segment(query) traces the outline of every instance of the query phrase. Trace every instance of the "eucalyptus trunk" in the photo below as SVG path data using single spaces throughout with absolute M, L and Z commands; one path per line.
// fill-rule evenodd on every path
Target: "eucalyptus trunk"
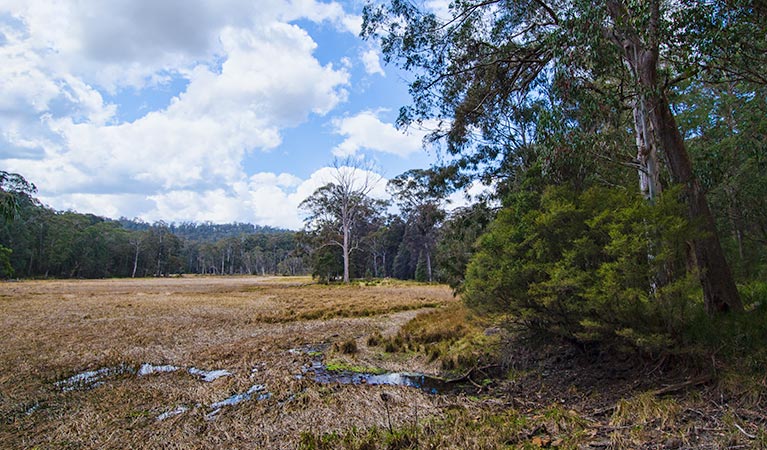
M 344 270 L 343 275 L 343 283 L 350 283 L 350 275 L 349 271 L 350 261 L 350 235 L 351 231 L 350 228 L 350 224 L 344 219 L 343 230 L 343 242 L 342 246 Z
M 701 227 L 701 236 L 695 237 L 689 242 L 691 253 L 703 289 L 705 309 L 710 315 L 735 310 L 742 310 L 742 306 L 732 274 L 721 247 L 713 216 L 708 206 L 704 192 L 692 169 L 691 161 L 658 75 L 660 28 L 660 1 L 654 0 L 649 4 L 650 18 L 645 40 L 630 23 L 630 15 L 622 1 L 613 0 L 607 2 L 607 9 L 615 25 L 613 39 L 623 50 L 626 61 L 631 68 L 637 85 L 641 113 L 646 115 L 641 124 L 641 130 L 650 129 L 651 133 L 641 135 L 646 148 L 658 147 L 662 149 L 673 182 L 683 185 L 690 220 Z M 640 157 L 646 149 L 639 147 Z M 640 144 L 639 132 L 636 143 Z
M 707 312 L 712 315 L 733 310 L 738 311 L 743 309 L 731 270 L 725 258 L 718 236 L 714 219 L 706 200 L 705 194 L 693 171 L 690 159 L 668 102 L 664 95 L 658 93 L 650 99 L 653 110 L 651 119 L 664 149 L 664 153 L 673 181 L 682 185 L 685 193 L 690 219 L 701 227 L 702 235 L 692 239 L 690 245 L 704 294 L 704 301 Z
M 640 185 L 640 189 L 644 197 L 649 201 L 653 202 L 662 191 L 659 173 L 659 161 L 653 133 L 652 125 L 649 118 L 646 95 L 640 95 L 633 106 L 633 111 L 635 126 L 635 134 L 637 149 L 637 159 Z

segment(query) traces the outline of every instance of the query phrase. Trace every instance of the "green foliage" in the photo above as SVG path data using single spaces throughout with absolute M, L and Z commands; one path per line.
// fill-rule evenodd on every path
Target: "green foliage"
M 477 203 L 469 207 L 460 208 L 453 211 L 441 228 L 435 256 L 436 264 L 439 269 L 437 277 L 441 282 L 447 282 L 457 293 L 462 290 L 467 265 L 474 252 L 474 244 L 493 218 L 493 213 L 485 203 Z
M 755 281 L 738 287 L 744 303 L 745 311 L 712 319 L 700 312 L 693 315 L 684 333 L 684 344 L 693 352 L 709 355 L 718 360 L 724 360 L 733 372 L 738 371 L 741 375 L 754 374 L 761 378 L 767 370 L 767 282 Z
M 328 246 L 319 248 L 315 251 L 312 257 L 312 276 L 319 279 L 322 283 L 328 283 L 339 277 L 343 272 L 343 262 L 340 248 L 336 246 Z
M 21 207 L 23 200 L 31 198 L 31 195 L 35 193 L 36 189 L 35 185 L 29 182 L 21 175 L 0 170 L 0 217 L 6 222 L 10 221 L 16 218 Z
M 468 266 L 464 300 L 469 306 L 478 310 L 510 313 L 520 322 L 531 328 L 583 343 L 602 341 L 622 342 L 648 351 L 666 347 L 676 338 L 698 302 L 694 279 L 684 273 L 685 241 L 695 235 L 694 228 L 684 219 L 683 208 L 676 196 L 676 190 L 668 191 L 653 205 L 628 190 L 593 187 L 579 194 L 567 187 L 549 187 L 540 194 L 522 192 L 510 198 L 510 205 L 501 211 L 479 242 L 479 250 Z
M 13 276 L 15 272 L 11 263 L 10 258 L 11 253 L 12 255 L 12 250 L 0 244 L 0 277 L 5 278 L 9 278 Z
M 305 273 L 303 258 L 298 251 L 300 245 L 294 232 L 271 230 L 212 240 L 227 233 L 250 228 L 240 224 L 214 226 L 209 224 L 196 227 L 189 225 L 176 226 L 158 222 L 153 224 L 124 220 L 116 221 L 90 214 L 83 214 L 70 211 L 58 212 L 45 207 L 29 196 L 18 194 L 19 208 L 13 221 L 0 223 L 0 243 L 12 251 L 1 257 L 10 263 L 15 277 L 74 277 L 85 278 L 126 277 L 135 276 L 164 276 L 180 273 L 199 273 L 222 274 L 246 273 L 271 274 L 283 273 L 293 275 Z M 5 277 L 11 272 L 5 270 Z
M 767 88 L 743 83 L 729 83 L 725 85 L 707 86 L 695 82 L 684 86 L 678 95 L 677 102 L 680 106 L 680 124 L 687 134 L 691 156 L 694 160 L 697 176 L 707 191 L 709 203 L 716 217 L 723 247 L 736 274 L 741 279 L 764 279 L 767 274 L 767 254 L 765 230 L 767 230 Z

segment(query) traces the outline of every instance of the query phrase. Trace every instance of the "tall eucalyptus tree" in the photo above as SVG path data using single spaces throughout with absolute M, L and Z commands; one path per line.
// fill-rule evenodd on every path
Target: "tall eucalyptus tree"
M 702 227 L 703 233 L 689 243 L 698 270 L 707 311 L 712 314 L 742 308 L 729 266 L 725 260 L 704 192 L 693 171 L 691 161 L 668 99 L 676 82 L 724 73 L 733 77 L 760 77 L 749 65 L 764 66 L 764 14 L 755 1 L 627 0 L 588 1 L 584 0 L 453 0 L 448 18 L 421 9 L 406 0 L 392 0 L 384 5 L 369 5 L 364 12 L 363 36 L 380 40 L 386 61 L 395 61 L 416 77 L 410 86 L 413 104 L 400 110 L 399 126 L 434 118 L 444 125 L 430 136 L 432 140 L 445 140 L 448 152 L 457 158 L 443 170 L 447 179 L 460 179 L 468 171 L 508 164 L 538 131 L 539 118 L 523 114 L 553 91 L 560 96 L 544 104 L 544 109 L 560 106 L 570 90 L 592 91 L 596 110 L 622 107 L 632 111 L 632 124 L 637 156 L 626 162 L 637 167 L 642 190 L 649 199 L 661 191 L 661 160 L 674 183 L 682 184 L 690 218 Z M 727 31 L 728 25 L 739 24 L 738 18 L 748 21 L 748 29 L 760 31 L 754 43 Z M 735 57 L 728 52 L 727 38 L 741 44 L 736 50 L 747 55 Z M 605 133 L 605 127 L 597 126 L 590 131 L 598 138 Z M 746 11 L 763 14 L 752 20 Z M 725 61 L 734 61 L 734 67 L 726 67 Z
M 343 261 L 343 282 L 348 283 L 350 279 L 351 252 L 360 248 L 360 236 L 355 232 L 374 215 L 380 214 L 386 203 L 369 196 L 380 179 L 369 167 L 364 167 L 351 160 L 336 163 L 331 176 L 332 181 L 319 188 L 299 205 L 307 214 L 304 228 L 319 239 L 320 246 L 335 245 L 341 248 Z

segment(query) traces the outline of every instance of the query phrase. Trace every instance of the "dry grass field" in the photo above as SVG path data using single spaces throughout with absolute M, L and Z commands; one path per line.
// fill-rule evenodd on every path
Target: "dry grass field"
M 328 286 L 312 284 L 309 278 L 205 277 L 159 279 L 7 282 L 0 285 L 0 448 L 296 448 L 301 433 L 385 426 L 388 422 L 380 392 L 390 393 L 390 418 L 396 425 L 410 422 L 415 411 L 423 417 L 438 413 L 445 399 L 407 387 L 319 384 L 301 375 L 303 366 L 311 362 L 311 350 L 321 348 L 332 355 L 332 344 L 355 340 L 360 351 L 353 356 L 354 362 L 396 371 L 407 365 L 402 358 L 382 358 L 366 348 L 366 337 L 377 332 L 389 337 L 420 311 L 455 302 L 447 287 L 399 284 Z M 226 370 L 229 374 L 208 383 L 187 369 Z M 176 366 L 178 370 L 140 375 L 142 364 Z M 219 408 L 217 403 L 231 398 L 243 401 Z M 418 369 L 430 370 L 422 361 Z
M 306 278 L 223 277 L 186 277 L 163 279 L 7 282 L 0 284 L 0 449 L 122 449 L 126 448 L 354 450 L 544 448 L 654 448 L 767 448 L 766 380 L 747 376 L 689 378 L 691 370 L 672 362 L 651 364 L 617 355 L 590 355 L 562 345 L 531 346 L 522 335 L 504 334 L 498 326 L 472 317 L 446 287 L 388 282 L 372 285 L 322 286 Z M 480 368 L 463 388 L 433 395 L 412 387 L 365 384 L 317 383 L 311 373 L 334 377 L 337 370 L 435 373 L 452 368 L 468 374 L 486 364 L 491 353 L 501 357 L 504 370 L 491 377 Z

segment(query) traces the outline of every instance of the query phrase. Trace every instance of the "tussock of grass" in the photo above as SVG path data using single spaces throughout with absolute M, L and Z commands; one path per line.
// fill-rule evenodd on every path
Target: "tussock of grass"
M 368 346 L 373 347 L 379 346 L 383 341 L 384 339 L 382 335 L 379 331 L 376 331 L 368 337 L 366 342 Z
M 358 352 L 358 348 L 355 339 L 348 339 L 343 342 L 334 344 L 334 350 L 341 353 L 348 355 L 354 354 Z
M 610 441 L 616 448 L 632 448 L 638 446 L 656 436 L 660 435 L 662 440 L 669 441 L 686 434 L 680 427 L 680 418 L 682 409 L 676 400 L 668 398 L 658 398 L 652 393 L 644 393 L 635 397 L 619 401 L 614 412 L 611 422 L 615 429 L 610 435 Z
M 396 353 L 415 352 L 425 354 L 432 361 L 439 361 L 443 370 L 462 370 L 482 364 L 496 357 L 495 351 L 499 341 L 498 336 L 486 336 L 482 324 L 460 303 L 454 303 L 436 310 L 419 314 L 400 329 L 396 335 L 386 338 L 381 337 L 379 333 L 368 336 L 368 345 L 381 346 L 386 353 Z
M 554 448 L 580 448 L 593 434 L 588 428 L 588 422 L 572 411 L 566 411 L 556 406 L 526 415 L 512 408 L 495 410 L 477 409 L 469 405 L 456 405 L 447 409 L 443 416 L 398 425 L 391 430 L 384 426 L 377 426 L 366 429 L 353 428 L 326 433 L 306 432 L 301 435 L 299 449 L 316 450 L 343 449 L 347 450 L 410 449 L 497 449 L 501 448 L 520 449 L 549 447 Z

